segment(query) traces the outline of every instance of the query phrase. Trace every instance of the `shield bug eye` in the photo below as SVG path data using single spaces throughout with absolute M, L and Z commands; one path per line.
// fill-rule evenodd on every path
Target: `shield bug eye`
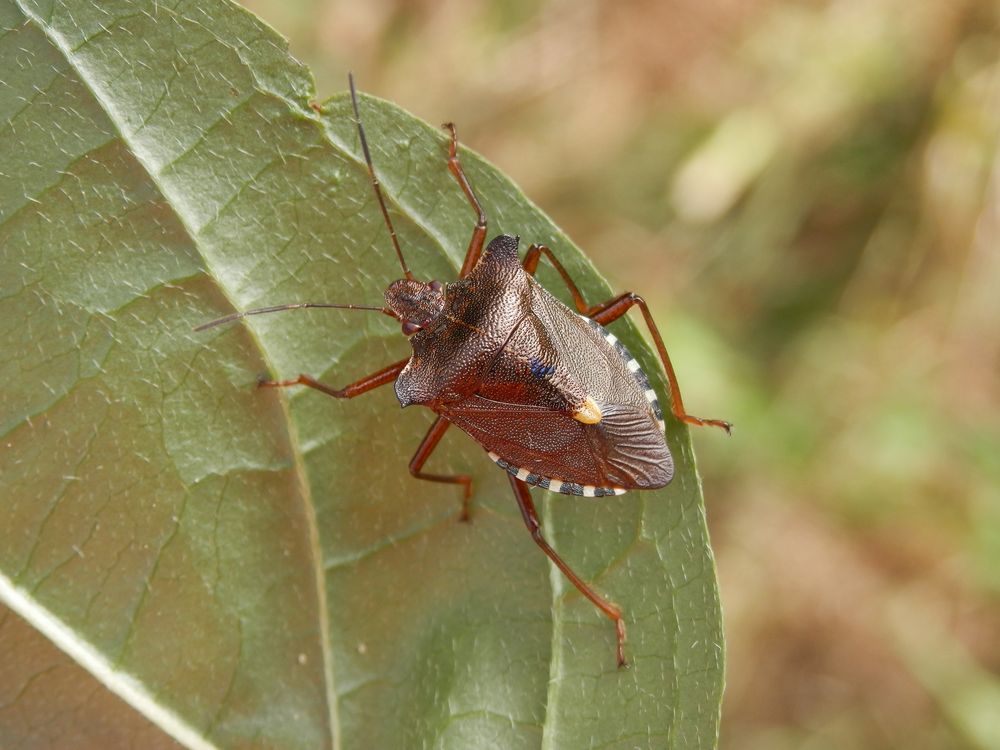
M 429 287 L 434 291 L 440 293 L 443 289 L 444 285 L 439 281 L 433 280 L 429 283 Z
M 402 325 L 402 331 L 405 336 L 410 336 L 423 329 L 422 327 L 415 323 L 409 321 L 405 321 Z

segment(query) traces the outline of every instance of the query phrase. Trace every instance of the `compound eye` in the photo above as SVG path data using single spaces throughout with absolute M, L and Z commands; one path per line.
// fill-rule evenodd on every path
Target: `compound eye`
M 405 336 L 410 336 L 423 329 L 422 327 L 415 323 L 408 321 L 402 322 L 402 331 Z
M 444 286 L 441 282 L 436 280 L 429 281 L 429 286 L 434 292 L 440 293 Z

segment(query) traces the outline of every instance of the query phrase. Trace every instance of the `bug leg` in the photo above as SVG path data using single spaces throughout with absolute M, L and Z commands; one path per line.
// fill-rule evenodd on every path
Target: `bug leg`
M 590 309 L 570 275 L 547 246 L 531 244 L 526 254 L 523 263 L 524 270 L 531 276 L 535 275 L 540 258 L 544 254 L 559 274 L 568 288 L 578 312 L 589 317 Z
M 456 129 L 453 123 L 447 123 L 441 126 L 450 133 L 451 139 L 449 149 L 448 168 L 457 181 L 477 216 L 477 220 L 469 246 L 459 276 L 464 279 L 476 264 L 481 254 L 487 231 L 487 217 L 465 174 L 458 157 L 458 141 Z
M 320 391 L 335 398 L 353 398 L 388 383 L 393 382 L 409 361 L 409 358 L 390 365 L 360 380 L 339 389 L 326 385 L 309 376 L 301 374 L 296 378 L 282 381 L 266 380 L 258 380 L 258 387 L 288 387 L 298 385 L 303 385 Z
M 665 346 L 659 331 L 644 299 L 635 293 L 629 292 L 591 308 L 588 316 L 601 325 L 606 325 L 624 315 L 631 307 L 638 305 L 654 341 L 667 377 L 670 393 L 672 413 L 680 420 L 688 424 L 714 426 L 722 429 L 731 435 L 732 423 L 722 420 L 701 418 L 685 413 L 678 381 Z
M 582 580 L 555 551 L 542 536 L 539 519 L 527 484 L 509 475 L 509 479 L 524 521 L 534 541 L 578 590 L 588 599 L 605 615 L 615 623 L 616 631 L 616 657 L 619 668 L 628 666 L 624 656 L 625 623 L 620 609 L 599 595 Z
M 621 610 L 587 585 L 552 548 L 542 535 L 542 527 L 538 520 L 538 513 L 535 509 L 535 504 L 531 499 L 531 491 L 526 484 L 519 479 L 508 475 L 522 517 L 535 542 L 571 583 L 615 624 L 615 635 L 617 639 L 615 650 L 619 668 L 628 666 L 625 660 L 625 621 Z
M 578 312 L 604 326 L 616 320 L 626 313 L 632 306 L 639 305 L 658 352 L 668 381 L 673 415 L 687 424 L 716 426 L 731 434 L 732 424 L 722 420 L 698 418 L 685 412 L 678 382 L 663 340 L 643 298 L 635 293 L 628 292 L 598 305 L 588 306 L 579 290 L 566 270 L 547 246 L 531 245 L 524 259 L 523 266 L 526 272 L 533 276 L 536 272 L 539 260 L 543 254 L 548 258 L 567 286 L 573 299 Z
M 434 450 L 451 423 L 439 415 L 432 425 L 417 449 L 409 464 L 409 471 L 416 478 L 429 481 L 463 485 L 464 491 L 461 513 L 458 519 L 465 522 L 470 521 L 470 503 L 472 492 L 472 482 L 471 477 L 464 475 L 444 475 L 424 473 L 422 467 Z

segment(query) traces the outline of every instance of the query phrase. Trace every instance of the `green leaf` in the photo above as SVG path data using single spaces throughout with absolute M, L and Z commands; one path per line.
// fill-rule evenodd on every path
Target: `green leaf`
M 400 273 L 368 182 L 347 100 L 336 96 L 321 117 L 310 106 L 312 79 L 288 54 L 285 42 L 249 14 L 223 1 L 156 3 L 0 2 L 0 326 L 0 433 L 0 600 L 20 616 L 1 615 L 19 645 L 36 630 L 72 657 L 57 664 L 34 648 L 0 648 L 0 672 L 19 677 L 0 689 L 0 745 L 24 745 L 48 711 L 85 688 L 109 708 L 77 715 L 79 724 L 147 719 L 187 746 L 534 748 L 715 746 L 722 681 L 722 638 L 717 590 L 697 475 L 686 430 L 671 421 L 668 436 L 679 470 L 668 489 L 594 501 L 538 493 L 546 534 L 575 570 L 625 609 L 631 669 L 615 669 L 613 627 L 550 566 L 523 527 L 505 477 L 467 437 L 452 429 L 427 466 L 431 471 L 472 473 L 475 483 L 473 524 L 457 523 L 458 490 L 411 479 L 405 465 L 434 415 L 417 407 L 401 411 L 389 387 L 348 402 L 304 390 L 257 390 L 258 375 L 313 375 L 339 386 L 409 354 L 393 321 L 372 313 L 321 310 L 288 312 L 195 334 L 193 326 L 234 310 L 303 300 L 379 304 L 383 288 Z M 409 262 L 421 278 L 454 279 L 472 230 L 473 214 L 445 167 L 444 134 L 385 102 L 364 96 L 360 103 L 377 165 Z M 490 228 L 551 245 L 591 301 L 606 299 L 612 292 L 571 242 L 504 177 L 473 153 L 462 160 L 490 216 Z M 631 322 L 614 328 L 651 374 L 660 370 Z M 565 299 L 558 277 L 545 267 L 539 279 Z

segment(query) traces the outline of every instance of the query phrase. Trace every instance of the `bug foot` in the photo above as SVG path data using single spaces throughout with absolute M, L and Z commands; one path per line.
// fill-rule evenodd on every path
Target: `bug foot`
M 630 666 L 625 657 L 624 653 L 625 633 L 625 625 L 624 620 L 619 613 L 619 617 L 615 620 L 617 641 L 616 648 L 617 665 L 619 669 L 626 669 Z
M 724 430 L 728 435 L 732 435 L 733 424 L 727 421 L 714 419 L 705 419 L 686 414 L 679 417 L 684 423 L 700 426 L 713 426 Z
M 303 384 L 300 378 L 288 380 L 274 380 L 267 376 L 262 374 L 257 377 L 257 388 L 280 388 Z
M 471 481 L 467 486 L 466 492 L 463 498 L 460 512 L 457 520 L 462 523 L 472 523 L 471 502 Z

